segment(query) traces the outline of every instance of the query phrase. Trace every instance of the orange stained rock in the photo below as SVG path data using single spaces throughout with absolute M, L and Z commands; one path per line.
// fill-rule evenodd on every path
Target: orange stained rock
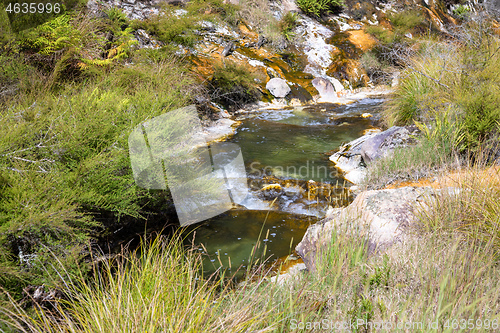
M 244 24 L 240 23 L 238 26 L 238 28 L 241 34 L 242 34 L 253 41 L 257 41 L 258 39 L 258 33 L 252 31 Z
M 466 169 L 449 173 L 432 179 L 426 178 L 416 181 L 405 181 L 387 185 L 385 189 L 394 189 L 408 186 L 419 187 L 430 186 L 437 189 L 447 187 L 462 187 L 465 185 L 473 183 L 482 186 L 486 187 L 494 185 L 495 186 L 500 186 L 500 166 L 494 166 L 482 169 Z
M 368 51 L 372 48 L 377 44 L 377 40 L 369 34 L 367 33 L 363 30 L 355 30 L 351 31 L 348 31 L 348 39 L 351 43 L 364 52 Z

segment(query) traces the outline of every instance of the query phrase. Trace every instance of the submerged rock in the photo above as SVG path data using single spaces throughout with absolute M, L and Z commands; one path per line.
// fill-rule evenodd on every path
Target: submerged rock
M 266 87 L 274 97 L 281 98 L 285 97 L 287 95 L 291 92 L 291 88 L 288 85 L 286 81 L 280 78 L 273 78 L 267 82 Z
M 347 207 L 331 210 L 326 218 L 309 227 L 301 242 L 297 245 L 296 249 L 309 270 L 315 270 L 317 257 L 323 249 L 327 248 L 331 241 L 333 232 L 350 233 L 360 237 L 366 237 L 369 252 L 384 250 L 396 242 L 402 241 L 408 233 L 408 227 L 416 221 L 416 208 L 426 209 L 429 205 L 442 190 L 437 190 L 430 187 L 401 187 L 403 188 L 367 191 L 363 192 Z

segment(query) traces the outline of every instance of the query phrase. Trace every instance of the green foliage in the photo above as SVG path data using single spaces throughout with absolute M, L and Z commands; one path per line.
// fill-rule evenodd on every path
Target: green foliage
M 366 27 L 366 31 L 370 34 L 377 38 L 379 40 L 385 45 L 389 45 L 390 44 L 394 41 L 397 36 L 395 33 L 388 29 L 382 26 L 378 25 L 373 25 L 375 26 L 370 26 Z
M 448 116 L 462 131 L 461 135 L 462 139 L 459 147 L 461 151 L 479 149 L 491 137 L 499 132 L 500 112 L 498 106 L 500 102 L 499 77 L 500 54 L 498 52 L 498 42 L 490 33 L 486 24 L 480 22 L 471 24 L 466 31 L 470 36 L 463 39 L 460 48 L 455 44 L 430 42 L 428 46 L 421 48 L 418 56 L 409 61 L 409 68 L 405 73 L 395 94 L 392 107 L 387 110 L 386 114 L 389 124 L 408 124 L 414 120 L 431 122 L 436 119 L 433 115 L 449 111 Z M 464 33 L 458 36 L 469 36 Z
M 344 6 L 344 0 L 297 0 L 297 4 L 302 11 L 307 14 L 311 15 L 320 16 L 324 14 L 332 13 L 336 8 Z
M 44 55 L 49 55 L 61 50 L 73 47 L 81 47 L 83 37 L 80 32 L 80 31 L 70 24 L 71 17 L 63 14 L 43 24 L 23 35 L 20 42 L 23 47 L 34 51 Z
M 103 219 L 108 227 L 119 224 L 121 218 L 141 219 L 168 200 L 168 194 L 148 192 L 135 186 L 128 155 L 128 133 L 140 122 L 188 103 L 191 95 L 185 87 L 192 83 L 182 66 L 172 61 L 151 63 L 138 53 L 133 66 L 115 69 L 105 75 L 70 84 L 56 92 L 51 93 L 40 89 L 27 92 L 22 90 L 25 74 L 19 73 L 18 68 L 28 72 L 30 68 L 13 61 L 7 62 L 0 73 L 17 85 L 19 92 L 15 98 L 7 99 L 8 107 L 1 108 L 0 127 L 5 130 L 0 141 L 0 247 L 0 253 L 10 253 L 4 258 L 6 267 L 15 267 L 13 278 L 8 280 L 24 278 L 29 283 L 45 283 L 54 272 L 46 269 L 44 265 L 51 261 L 49 252 L 56 254 L 64 265 L 73 267 L 81 257 L 90 234 L 103 229 Z M 26 255 L 31 255 L 39 260 L 28 266 L 19 264 L 17 243 Z M 16 283 L 9 282 L 4 287 L 16 287 Z
M 454 8 L 452 12 L 454 16 L 458 17 L 458 18 L 463 20 L 463 19 L 467 18 L 470 13 L 470 8 L 467 6 L 460 4 L 458 6 Z
M 223 105 L 227 108 L 232 109 L 238 108 L 248 103 L 256 101 L 260 95 L 259 91 L 254 80 L 255 78 L 253 74 L 249 72 L 246 68 L 232 62 L 226 62 L 222 65 L 218 65 L 214 66 L 214 73 L 210 82 L 209 91 L 212 100 Z
M 417 27 L 422 27 L 425 23 L 425 19 L 422 12 L 414 9 L 409 9 L 411 10 L 406 10 L 401 12 L 395 13 L 389 16 L 390 21 L 396 30 L 400 30 L 402 32 L 407 32 Z
M 390 84 L 392 79 L 391 68 L 386 62 L 381 60 L 377 57 L 376 53 L 372 51 L 368 51 L 363 54 L 360 59 L 360 64 L 365 70 L 367 74 L 370 78 L 375 84 Z
M 297 27 L 298 23 L 298 14 L 294 12 L 287 12 L 281 19 L 279 22 L 279 27 L 282 34 L 285 38 L 286 40 L 291 41 L 295 35 L 292 31 Z
M 222 20 L 227 20 L 232 21 L 236 13 L 236 7 L 230 4 L 226 4 L 220 0 L 197 0 L 189 2 L 181 11 L 178 7 L 166 6 L 162 9 L 160 14 L 149 18 L 143 21 L 136 21 L 132 22 L 133 29 L 140 28 L 145 29 L 173 50 L 175 49 L 175 45 L 169 44 L 177 44 L 185 46 L 193 46 L 200 38 L 196 31 L 203 28 L 200 22 L 205 21 L 209 21 L 214 22 Z

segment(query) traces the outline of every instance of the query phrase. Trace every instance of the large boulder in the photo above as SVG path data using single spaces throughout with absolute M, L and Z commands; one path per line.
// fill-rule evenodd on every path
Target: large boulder
M 274 97 L 281 98 L 285 97 L 287 95 L 291 92 L 291 88 L 288 85 L 286 81 L 280 78 L 273 78 L 267 82 L 266 87 Z
M 408 146 L 417 142 L 414 136 L 418 130 L 415 126 L 402 127 L 394 126 L 385 131 L 376 134 L 370 133 L 341 146 L 338 151 L 329 158 L 335 165 L 339 169 L 344 173 L 344 178 L 355 184 L 361 183 L 366 174 L 366 164 L 380 158 L 388 156 L 393 152 L 395 148 Z
M 333 232 L 347 232 L 357 230 L 362 230 L 361 236 L 366 237 L 369 252 L 386 250 L 390 245 L 403 240 L 408 234 L 408 227 L 416 221 L 416 208 L 426 209 L 440 191 L 445 191 L 426 187 L 401 187 L 403 188 L 367 191 L 363 192 L 347 207 L 333 210 L 322 220 L 308 228 L 301 242 L 297 245 L 296 249 L 309 270 L 315 270 L 318 254 L 330 244 Z

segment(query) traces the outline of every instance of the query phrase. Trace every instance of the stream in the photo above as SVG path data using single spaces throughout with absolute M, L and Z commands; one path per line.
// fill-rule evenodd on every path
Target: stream
M 365 113 L 377 114 L 380 110 L 383 98 L 366 98 L 348 105 L 324 104 L 286 108 L 279 110 L 261 110 L 240 114 L 236 120 L 242 121 L 236 132 L 228 141 L 238 145 L 241 149 L 247 174 L 249 193 L 244 201 L 222 214 L 198 224 L 186 228 L 186 243 L 194 244 L 204 256 L 203 265 L 205 274 L 209 274 L 221 268 L 228 270 L 230 276 L 240 269 L 238 275 L 244 273 L 250 260 L 271 263 L 292 254 L 295 247 L 302 238 L 308 226 L 316 222 L 325 215 L 328 207 L 346 206 L 351 200 L 348 189 L 350 185 L 327 158 L 342 144 L 362 136 L 365 131 L 374 128 L 372 118 L 361 116 Z

